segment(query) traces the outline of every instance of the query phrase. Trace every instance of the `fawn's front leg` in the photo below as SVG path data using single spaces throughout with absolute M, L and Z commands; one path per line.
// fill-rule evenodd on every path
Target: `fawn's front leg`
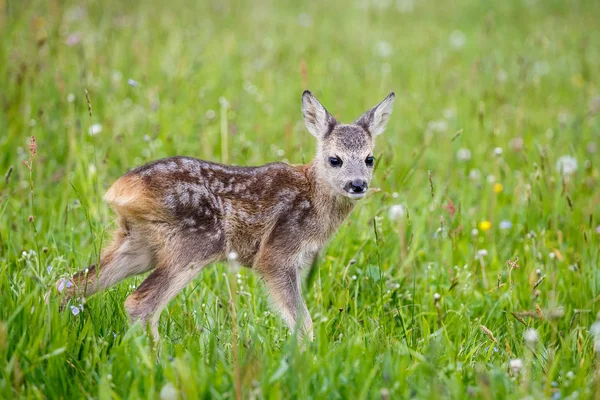
M 295 265 L 281 265 L 281 261 L 277 262 L 273 257 L 263 257 L 259 262 L 258 269 L 261 274 L 278 310 L 288 326 L 293 332 L 297 328 L 300 341 L 306 334 L 311 342 L 313 339 L 312 320 L 305 303 L 301 295 L 301 285 L 299 268 Z

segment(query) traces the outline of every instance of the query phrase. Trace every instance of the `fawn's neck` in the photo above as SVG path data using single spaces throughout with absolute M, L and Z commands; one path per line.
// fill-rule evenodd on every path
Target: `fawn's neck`
M 326 181 L 319 177 L 315 160 L 304 166 L 304 171 L 310 184 L 310 196 L 317 212 L 324 224 L 325 230 L 328 235 L 332 234 L 352 211 L 355 202 L 347 197 L 335 192 Z

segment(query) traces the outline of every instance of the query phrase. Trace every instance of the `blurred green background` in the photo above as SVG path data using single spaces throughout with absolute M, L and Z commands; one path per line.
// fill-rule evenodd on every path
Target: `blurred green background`
M 304 2 L 262 1 L 0 1 L 0 193 L 0 398 L 432 398 L 524 398 L 592 398 L 600 394 L 594 342 L 600 339 L 600 325 L 593 329 L 599 296 L 600 197 L 597 146 L 599 139 L 600 1 L 455 1 L 401 0 Z M 161 157 L 183 155 L 244 166 L 274 161 L 307 162 L 313 157 L 314 139 L 303 126 L 299 96 L 309 88 L 336 118 L 349 123 L 394 89 L 398 98 L 387 131 L 378 138 L 375 153 L 378 159 L 372 192 L 358 206 L 322 255 L 316 275 L 303 288 L 315 325 L 315 340 L 303 353 L 270 307 L 259 279 L 246 269 L 238 274 L 222 265 L 209 268 L 163 312 L 160 329 L 164 339 L 161 354 L 156 354 L 141 327 L 130 328 L 121 303 L 142 279 L 137 277 L 81 304 L 73 301 L 62 314 L 55 282 L 95 261 L 113 224 L 102 195 L 111 183 L 130 168 Z M 534 329 L 536 341 L 525 341 L 525 330 Z M 28 146 L 33 135 L 38 147 L 33 158 Z M 232 322 L 230 304 L 237 305 L 239 319 Z M 227 291 L 232 280 L 237 281 L 237 294 Z

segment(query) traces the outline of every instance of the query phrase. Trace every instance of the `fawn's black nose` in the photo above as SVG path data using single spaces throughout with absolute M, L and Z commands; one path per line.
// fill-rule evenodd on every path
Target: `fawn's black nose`
M 344 188 L 348 193 L 354 194 L 358 194 L 366 192 L 367 188 L 367 182 L 363 180 L 357 179 L 347 182 Z

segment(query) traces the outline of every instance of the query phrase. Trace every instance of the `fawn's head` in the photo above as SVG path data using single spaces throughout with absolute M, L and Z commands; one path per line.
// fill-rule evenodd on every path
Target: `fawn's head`
M 315 160 L 318 175 L 329 184 L 334 192 L 355 199 L 362 198 L 365 194 L 371 179 L 375 161 L 373 156 L 374 138 L 384 131 L 390 115 L 395 97 L 393 91 L 383 101 L 365 113 L 352 124 L 341 124 L 336 121 L 310 91 L 304 91 L 302 98 L 302 110 L 305 123 L 310 133 L 317 138 L 317 154 Z

